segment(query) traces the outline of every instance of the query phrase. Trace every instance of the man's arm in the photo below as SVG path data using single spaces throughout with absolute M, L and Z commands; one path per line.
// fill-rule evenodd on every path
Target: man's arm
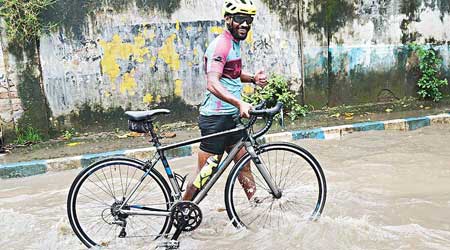
M 259 70 L 256 74 L 253 75 L 248 73 L 242 72 L 240 77 L 241 81 L 242 82 L 246 82 L 250 83 L 250 82 L 255 84 L 261 87 L 264 87 L 267 83 L 267 77 L 264 72 L 263 70 Z
M 244 101 L 240 100 L 233 95 L 221 84 L 219 80 L 221 76 L 221 74 L 216 72 L 209 72 L 207 75 L 207 90 L 220 99 L 231 104 L 239 109 L 241 117 L 247 118 L 250 117 L 249 112 L 251 110 L 252 106 Z

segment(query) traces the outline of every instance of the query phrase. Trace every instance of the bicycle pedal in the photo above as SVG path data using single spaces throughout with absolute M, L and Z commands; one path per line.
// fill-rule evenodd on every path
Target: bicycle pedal
M 171 241 L 162 242 L 157 245 L 156 249 L 162 248 L 163 249 L 167 250 L 178 249 L 180 245 L 180 242 L 176 240 L 169 240 Z

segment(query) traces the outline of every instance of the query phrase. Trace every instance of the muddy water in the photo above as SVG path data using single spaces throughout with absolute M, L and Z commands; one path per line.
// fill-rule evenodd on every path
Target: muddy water
M 200 228 L 193 232 L 182 236 L 182 249 L 450 249 L 450 125 L 441 125 L 408 132 L 396 132 L 382 131 L 351 134 L 340 140 L 323 141 L 307 140 L 298 143 L 316 156 L 323 166 L 328 181 L 328 195 L 323 217 L 317 222 L 308 222 L 295 220 L 280 231 L 237 231 L 229 224 L 227 215 L 223 210 L 223 182 L 216 186 L 201 205 L 204 215 L 204 220 Z M 0 180 L 0 244 L 3 249 L 84 249 L 71 230 L 66 217 L 65 201 L 70 183 L 79 170 L 74 170 L 14 180 Z M 195 158 L 186 158 L 173 161 L 179 172 L 185 172 L 195 164 Z M 153 245 L 144 249 L 154 249 Z

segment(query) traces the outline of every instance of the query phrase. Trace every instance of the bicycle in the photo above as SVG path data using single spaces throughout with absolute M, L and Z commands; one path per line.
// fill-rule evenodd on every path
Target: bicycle
M 171 113 L 167 108 L 147 111 L 127 111 L 130 131 L 150 134 L 156 152 L 151 159 L 145 161 L 124 157 L 107 158 L 94 163 L 81 171 L 72 183 L 67 200 L 68 217 L 72 228 L 77 236 L 86 247 L 128 245 L 132 243 L 145 245 L 162 236 L 167 238 L 172 235 L 171 240 L 164 246 L 175 249 L 178 245 L 177 240 L 181 232 L 196 230 L 202 221 L 202 212 L 198 205 L 222 175 L 242 147 L 246 148 L 247 152 L 233 167 L 228 176 L 225 188 L 225 205 L 228 216 L 235 228 L 277 228 L 292 219 L 292 214 L 313 220 L 317 219 L 323 211 L 327 192 L 325 176 L 319 163 L 312 154 L 297 145 L 283 142 L 262 144 L 256 140 L 270 129 L 275 115 L 282 110 L 282 103 L 278 103 L 275 107 L 263 110 L 265 103 L 257 106 L 246 124 L 238 118 L 238 126 L 230 130 L 169 145 L 162 146 L 153 126 L 153 122 L 158 115 Z M 220 163 L 216 172 L 202 188 L 192 201 L 181 201 L 182 190 L 186 177 L 181 177 L 172 170 L 165 155 L 165 151 L 199 142 L 206 138 L 224 136 L 237 131 L 244 131 L 244 136 Z M 266 119 L 264 126 L 256 133 L 253 128 L 257 119 L 262 117 Z M 154 166 L 161 160 L 170 184 Z M 242 183 L 251 181 L 254 189 L 250 198 Z M 170 234 L 174 226 L 175 232 Z

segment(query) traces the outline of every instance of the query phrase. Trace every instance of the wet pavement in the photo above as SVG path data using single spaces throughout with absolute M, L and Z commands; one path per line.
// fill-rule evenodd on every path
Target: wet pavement
M 204 220 L 199 229 L 181 237 L 182 249 L 366 249 L 450 249 L 450 174 L 450 124 L 442 124 L 407 132 L 393 131 L 371 131 L 363 133 L 354 133 L 335 140 L 302 140 L 295 142 L 308 150 L 320 161 L 327 178 L 328 190 L 327 203 L 322 217 L 316 222 L 303 221 L 292 217 L 293 223 L 278 231 L 236 231 L 230 223 L 224 210 L 223 193 L 225 178 L 213 188 L 208 196 L 200 206 L 204 214 Z M 0 244 L 3 249 L 85 249 L 70 229 L 66 214 L 66 199 L 70 184 L 80 170 L 78 169 L 24 178 L 0 180 Z M 173 160 L 174 170 L 182 174 L 195 167 L 196 157 L 187 157 Z M 154 249 L 154 246 L 147 246 L 141 249 Z M 131 245 L 127 249 L 137 249 Z

